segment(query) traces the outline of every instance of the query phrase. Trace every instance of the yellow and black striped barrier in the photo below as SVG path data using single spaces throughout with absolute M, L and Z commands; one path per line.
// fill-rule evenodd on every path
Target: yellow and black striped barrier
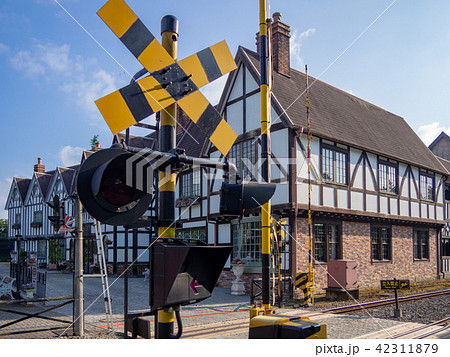
M 303 290 L 304 296 L 304 304 L 305 306 L 309 306 L 313 304 L 314 281 L 314 273 L 312 272 L 310 273 L 297 273 L 296 275 L 295 284 L 296 288 Z
M 179 61 L 173 58 L 123 0 L 110 0 L 97 12 L 100 17 L 150 74 L 143 78 L 99 99 L 95 103 L 114 135 L 151 115 L 164 109 L 176 102 L 222 154 L 226 155 L 238 136 L 198 89 L 237 68 L 225 40 Z

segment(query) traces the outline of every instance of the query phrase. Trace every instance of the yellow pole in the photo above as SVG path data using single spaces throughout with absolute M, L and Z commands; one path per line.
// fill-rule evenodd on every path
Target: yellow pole
M 261 157 L 263 161 L 262 168 L 262 177 L 265 182 L 270 182 L 270 121 L 269 114 L 270 108 L 268 83 L 269 73 L 269 69 L 267 64 L 268 60 L 268 40 L 269 42 L 266 19 L 266 0 L 260 0 L 260 14 L 259 19 L 260 35 L 259 40 L 260 62 L 260 73 L 261 77 L 260 84 L 261 108 Z M 271 313 L 270 296 L 270 236 L 271 206 L 270 200 L 263 205 L 261 210 L 262 236 L 262 302 L 264 310 L 268 313 Z
M 161 225 L 158 229 L 158 237 L 166 239 L 175 239 L 175 197 L 176 175 L 174 172 L 160 171 L 159 193 L 160 197 L 159 202 L 159 218 Z M 161 152 L 169 152 L 176 148 L 176 104 L 173 104 L 161 111 L 160 125 L 159 146 Z M 162 45 L 169 54 L 176 60 L 177 56 L 178 30 L 178 18 L 167 14 L 161 21 Z M 174 310 L 172 308 L 158 311 L 157 322 L 157 338 L 170 338 L 173 334 Z
M 309 305 L 314 303 L 314 277 L 312 269 L 312 230 L 311 207 L 311 176 L 310 178 L 311 170 L 311 142 L 312 134 L 310 125 L 309 110 L 309 80 L 307 67 L 305 64 L 306 80 L 306 98 L 307 120 L 308 140 L 307 144 L 308 178 L 308 260 L 308 286 L 306 290 L 305 303 Z

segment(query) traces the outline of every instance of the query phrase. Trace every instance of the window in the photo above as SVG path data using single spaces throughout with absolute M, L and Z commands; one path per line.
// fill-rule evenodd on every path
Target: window
M 420 176 L 420 195 L 422 199 L 429 200 L 434 200 L 434 177 L 431 175 L 429 175 L 421 173 Z
M 261 222 L 259 216 L 257 220 L 238 223 L 232 225 L 233 254 L 233 259 L 236 258 L 245 259 L 248 266 L 261 266 Z
M 378 169 L 379 177 L 379 190 L 383 192 L 397 193 L 397 168 L 391 164 L 382 162 L 384 163 L 379 163 L 379 171 Z
M 413 235 L 414 257 L 415 260 L 425 260 L 429 259 L 429 237 L 428 230 L 414 230 Z
M 257 154 L 256 149 L 257 145 L 257 141 L 254 139 L 250 139 L 233 145 L 228 155 L 229 160 L 236 165 L 237 170 L 237 174 L 241 177 L 241 181 L 256 181 L 257 174 L 255 164 L 256 166 Z
M 314 257 L 315 261 L 320 262 L 326 262 L 332 260 L 341 259 L 341 251 L 340 224 L 315 223 L 313 227 L 314 249 Z
M 329 181 L 341 184 L 347 184 L 347 154 L 344 150 L 340 150 L 337 148 L 333 148 L 326 146 L 322 148 L 322 178 L 327 181 Z
M 15 220 L 14 224 L 19 225 L 21 224 L 21 213 L 16 213 L 15 216 Z
M 42 211 L 35 211 L 33 214 L 33 223 L 42 223 L 42 218 L 43 216 Z
M 181 189 L 180 196 L 185 198 L 190 197 L 196 197 L 201 195 L 201 169 L 196 169 L 193 171 L 191 171 L 180 176 L 181 184 Z
M 207 243 L 207 238 L 206 229 L 201 228 L 203 229 L 197 229 L 183 230 L 177 231 L 177 237 L 178 239 L 187 240 L 199 240 L 205 243 Z
M 385 227 L 375 227 L 371 226 L 371 238 L 372 260 L 375 261 L 391 261 L 391 228 Z
M 445 200 L 450 201 L 450 185 L 449 183 L 445 183 Z

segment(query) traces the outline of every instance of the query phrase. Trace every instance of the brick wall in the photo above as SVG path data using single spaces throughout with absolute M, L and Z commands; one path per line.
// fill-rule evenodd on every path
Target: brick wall
M 400 226 L 392 225 L 392 262 L 371 262 L 370 223 L 342 221 L 342 247 L 343 259 L 356 261 L 358 265 L 358 283 L 361 288 L 379 287 L 380 279 L 390 279 L 395 277 L 399 279 L 409 279 L 413 282 L 436 279 L 437 274 L 436 229 L 429 229 L 429 260 L 423 261 L 413 261 L 413 226 Z M 300 217 L 298 221 L 297 252 L 297 272 L 306 272 L 308 268 L 308 247 L 307 220 Z M 316 292 L 324 292 L 320 290 L 327 288 L 327 281 L 326 264 L 313 264 L 313 270 L 315 274 L 315 280 Z

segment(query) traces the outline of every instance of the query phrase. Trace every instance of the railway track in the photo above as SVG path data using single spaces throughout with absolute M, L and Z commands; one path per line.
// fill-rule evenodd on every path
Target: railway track
M 249 321 L 246 317 L 245 319 L 234 320 L 209 324 L 205 326 L 194 326 L 185 328 L 182 338 L 200 339 L 215 338 L 220 338 L 229 335 L 241 334 L 247 332 L 249 328 Z M 414 328 L 395 335 L 390 335 L 381 338 L 409 338 L 420 339 L 429 337 L 450 328 L 450 316 L 449 318 L 434 322 L 427 325 Z M 350 312 L 379 307 L 395 304 L 395 299 L 387 299 L 346 306 L 318 311 L 312 311 L 309 313 L 302 313 L 301 316 L 306 316 L 312 319 L 317 318 L 326 314 L 342 314 Z M 450 289 L 445 290 L 419 294 L 407 296 L 399 298 L 399 301 L 413 301 L 449 294 Z M 296 314 L 290 310 L 289 314 Z
M 375 308 L 390 305 L 395 304 L 395 297 L 390 299 L 381 300 L 346 306 L 329 309 L 323 310 L 322 309 L 321 313 L 326 313 L 339 314 L 357 311 L 371 308 Z M 400 302 L 414 301 L 433 297 L 450 294 L 450 289 L 444 290 L 431 292 L 401 297 L 397 300 Z

